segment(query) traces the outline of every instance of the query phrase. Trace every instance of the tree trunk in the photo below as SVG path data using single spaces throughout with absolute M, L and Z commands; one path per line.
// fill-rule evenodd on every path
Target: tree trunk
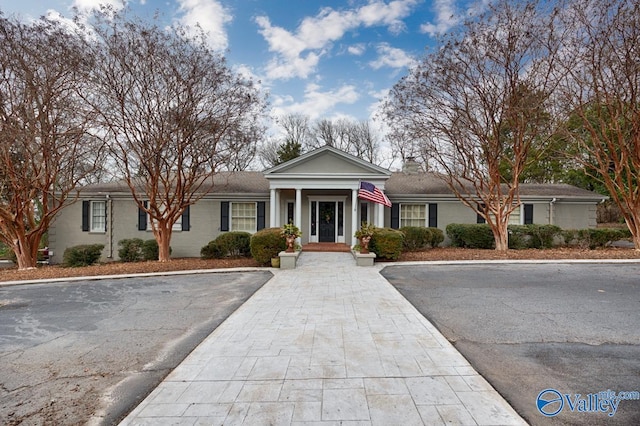
M 498 251 L 507 251 L 509 247 L 508 246 L 508 231 L 506 226 L 497 225 L 494 230 L 495 248 Z
M 172 225 L 165 223 L 159 223 L 157 231 L 156 239 L 158 243 L 158 247 L 159 251 L 158 256 L 158 260 L 161 262 L 166 262 L 170 261 L 170 245 Z
M 37 266 L 37 245 L 34 249 L 27 238 L 16 239 L 14 244 L 11 245 L 11 249 L 14 251 L 19 270 L 32 269 Z
M 496 223 L 492 223 L 487 220 L 490 224 L 494 236 L 495 246 L 495 250 L 500 251 L 507 251 L 509 247 L 508 246 L 508 214 L 505 219 L 501 211 L 499 214 L 495 214 L 493 218 Z
M 24 250 L 14 250 L 16 257 L 19 270 L 34 269 L 37 265 L 37 256 L 32 256 L 28 251 Z
M 635 251 L 640 251 L 640 213 L 636 214 L 625 217 L 626 223 L 632 235 L 632 240 L 634 244 Z

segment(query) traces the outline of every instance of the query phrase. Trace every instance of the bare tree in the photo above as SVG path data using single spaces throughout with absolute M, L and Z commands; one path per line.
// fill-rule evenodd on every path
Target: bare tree
M 580 147 L 577 159 L 585 168 L 590 176 L 603 184 L 620 210 L 631 232 L 636 250 L 640 250 L 640 120 L 640 2 L 625 0 L 575 0 L 566 16 L 566 27 L 573 29 L 573 36 L 567 42 L 562 64 L 567 76 L 561 88 L 561 99 L 568 107 L 573 123 L 566 133 Z
M 313 149 L 327 145 L 336 148 L 373 163 L 377 164 L 380 160 L 377 155 L 380 145 L 380 138 L 370 125 L 369 121 L 356 121 L 344 118 L 334 120 L 322 119 L 315 122 L 312 127 L 312 133 L 315 139 L 312 143 L 311 148 Z
M 0 16 L 0 240 L 15 252 L 19 269 L 35 268 L 40 241 L 56 214 L 76 198 L 76 187 L 95 171 L 102 162 L 102 147 L 89 134 L 93 118 L 79 96 L 80 92 L 87 90 L 86 83 L 88 72 L 92 64 L 78 37 L 68 31 L 55 21 L 44 19 L 28 24 Z
M 104 14 L 96 19 L 94 43 L 100 57 L 95 74 L 96 93 L 92 100 L 110 139 L 111 152 L 138 206 L 149 215 L 151 228 L 159 246 L 159 261 L 170 260 L 169 249 L 173 226 L 188 206 L 194 204 L 211 190 L 212 176 L 220 170 L 245 161 L 236 155 L 248 147 L 251 153 L 261 131 L 258 123 L 266 103 L 252 83 L 231 72 L 222 56 L 214 53 L 206 44 L 204 34 L 192 38 L 182 26 L 167 28 L 156 21 L 146 22 L 119 14 L 108 17 Z
M 341 150 L 340 137 L 339 132 L 336 125 L 330 119 L 322 119 L 315 122 L 312 127 L 313 139 L 311 143 L 310 149 L 316 149 L 325 146 L 330 146 Z
M 555 84 L 552 59 L 558 48 L 554 28 L 555 12 L 543 10 L 542 3 L 502 0 L 491 5 L 487 12 L 466 22 L 462 32 L 446 36 L 443 45 L 429 55 L 393 88 L 384 109 L 389 125 L 398 132 L 426 145 L 425 152 L 431 152 L 440 176 L 463 203 L 485 218 L 494 233 L 496 250 L 506 250 L 508 246 L 507 226 L 510 214 L 520 205 L 519 190 L 520 175 L 525 167 L 531 146 L 550 136 L 552 123 L 547 112 L 549 100 Z M 503 172 L 509 170 L 508 178 Z
M 348 151 L 354 155 L 376 165 L 379 161 L 378 154 L 380 146 L 380 138 L 372 128 L 369 121 L 363 120 L 365 121 L 352 122 L 348 123 L 347 128 L 349 144 Z

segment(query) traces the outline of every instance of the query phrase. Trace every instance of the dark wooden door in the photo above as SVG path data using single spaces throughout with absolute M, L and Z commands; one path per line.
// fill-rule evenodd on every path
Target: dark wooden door
M 319 242 L 335 242 L 336 207 L 335 206 L 335 202 L 319 202 Z

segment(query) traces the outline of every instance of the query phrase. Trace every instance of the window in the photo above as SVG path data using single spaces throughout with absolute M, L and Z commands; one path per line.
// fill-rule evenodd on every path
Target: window
M 426 223 L 426 205 L 422 204 L 402 204 L 400 207 L 400 227 L 410 226 L 419 227 L 424 227 Z
M 238 231 L 255 232 L 257 229 L 257 218 L 256 203 L 254 202 L 245 203 L 239 202 L 233 202 L 231 205 L 231 231 Z
M 182 214 L 173 225 L 172 228 L 173 231 L 190 231 L 190 206 L 187 206 Z M 151 219 L 149 213 L 148 215 L 144 209 L 138 208 L 138 231 L 152 231 L 151 223 Z M 147 206 L 148 201 L 143 201 L 146 208 Z
M 106 232 L 106 201 L 91 201 L 90 230 L 92 232 Z
M 107 208 L 106 210 L 107 202 L 105 201 L 82 201 L 82 232 L 99 232 L 103 233 L 106 232 L 106 222 Z

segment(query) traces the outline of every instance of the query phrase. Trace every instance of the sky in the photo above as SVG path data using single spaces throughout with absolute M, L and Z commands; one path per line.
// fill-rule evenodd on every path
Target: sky
M 134 0 L 127 2 L 133 13 L 147 17 L 159 12 L 164 19 L 190 26 L 198 24 L 208 33 L 208 40 L 212 48 L 225 54 L 229 65 L 235 70 L 260 81 L 262 89 L 268 92 L 272 117 L 297 113 L 309 116 L 311 120 L 345 118 L 360 120 L 373 119 L 381 101 L 389 90 L 428 49 L 433 47 L 437 36 L 453 28 L 474 6 L 467 0 Z M 25 19 L 33 19 L 46 14 L 53 14 L 68 18 L 73 16 L 73 7 L 85 14 L 100 3 L 107 3 L 121 9 L 124 0 L 0 0 L 0 8 L 6 16 L 16 14 Z

